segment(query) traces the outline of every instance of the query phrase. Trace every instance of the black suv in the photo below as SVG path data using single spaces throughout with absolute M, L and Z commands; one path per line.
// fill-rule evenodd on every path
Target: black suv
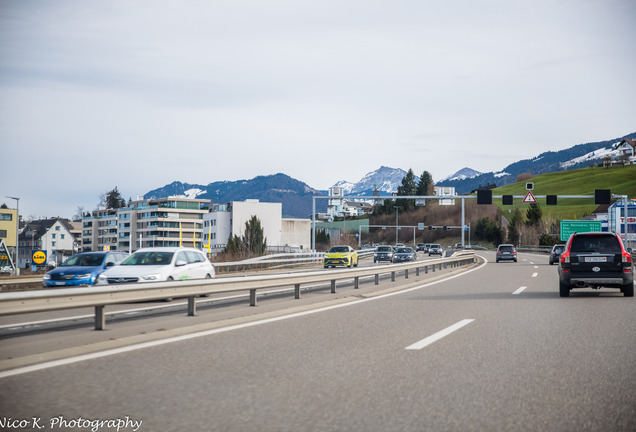
M 571 289 L 589 287 L 597 289 L 602 286 L 614 288 L 619 288 L 625 297 L 633 297 L 634 293 L 633 276 L 633 266 L 631 254 L 625 248 L 619 236 L 615 233 L 576 233 L 571 235 L 560 258 L 559 275 L 560 297 L 568 297 Z

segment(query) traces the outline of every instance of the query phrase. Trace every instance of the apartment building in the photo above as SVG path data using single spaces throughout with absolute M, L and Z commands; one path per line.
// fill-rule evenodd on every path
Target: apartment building
M 99 209 L 94 212 L 91 217 L 87 217 L 82 220 L 82 249 L 86 251 L 111 250 L 119 250 L 132 252 L 143 247 L 180 246 L 194 247 L 200 249 L 204 248 L 201 236 L 203 225 L 203 215 L 207 213 L 205 206 L 209 204 L 211 200 L 199 199 L 193 199 L 177 196 L 163 198 L 132 201 L 127 207 L 116 209 Z
M 6 246 L 12 248 L 16 247 L 17 213 L 17 209 L 0 208 L 0 239 L 4 240 Z

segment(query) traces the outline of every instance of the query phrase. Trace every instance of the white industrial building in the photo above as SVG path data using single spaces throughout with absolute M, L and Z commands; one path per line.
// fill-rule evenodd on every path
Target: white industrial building
M 221 252 L 225 247 L 229 238 L 234 235 L 240 237 L 244 235 L 246 223 L 255 215 L 259 220 L 270 251 L 282 250 L 286 248 L 295 249 L 310 249 L 311 221 L 307 219 L 282 219 L 282 203 L 261 202 L 256 199 L 249 199 L 244 201 L 235 201 L 224 204 L 213 204 L 208 214 L 203 215 L 203 223 L 202 236 L 205 249 L 212 253 Z

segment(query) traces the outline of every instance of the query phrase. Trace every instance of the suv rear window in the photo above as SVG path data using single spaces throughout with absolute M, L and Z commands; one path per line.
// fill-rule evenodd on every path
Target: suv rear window
M 514 248 L 513 246 L 500 246 L 499 249 L 499 251 L 513 252 Z
M 575 236 L 572 241 L 570 251 L 582 253 L 586 252 L 593 253 L 621 253 L 621 247 L 615 235 L 590 235 L 588 236 Z

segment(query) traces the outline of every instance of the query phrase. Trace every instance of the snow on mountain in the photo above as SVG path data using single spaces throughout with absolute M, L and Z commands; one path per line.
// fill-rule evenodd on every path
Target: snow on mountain
M 494 177 L 497 178 L 506 177 L 504 176 L 509 176 L 512 174 L 503 171 L 501 172 L 494 173 Z
M 440 182 L 455 180 L 463 180 L 473 178 L 482 174 L 482 173 L 471 168 L 465 167 L 453 174 L 441 180 Z
M 375 188 L 382 194 L 389 195 L 397 190 L 407 172 L 402 169 L 398 169 L 382 166 L 380 168 L 367 174 L 357 182 L 353 183 L 343 180 L 334 184 L 333 187 L 340 187 L 344 188 L 344 193 L 352 195 L 372 195 Z M 420 179 L 416 177 L 416 183 Z
M 559 164 L 562 169 L 566 169 L 573 166 L 584 162 L 588 162 L 596 160 L 600 160 L 607 156 L 611 157 L 615 157 L 619 155 L 620 151 L 619 150 L 615 150 L 611 148 L 601 148 L 581 156 Z
M 189 199 L 194 199 L 203 194 L 207 192 L 203 190 L 198 188 L 192 188 L 183 192 L 183 195 L 187 197 Z
M 338 187 L 343 188 L 344 193 L 346 194 L 350 194 L 352 190 L 355 186 L 355 183 L 347 182 L 349 181 L 341 180 L 343 181 L 339 181 L 332 186 L 333 187 Z

